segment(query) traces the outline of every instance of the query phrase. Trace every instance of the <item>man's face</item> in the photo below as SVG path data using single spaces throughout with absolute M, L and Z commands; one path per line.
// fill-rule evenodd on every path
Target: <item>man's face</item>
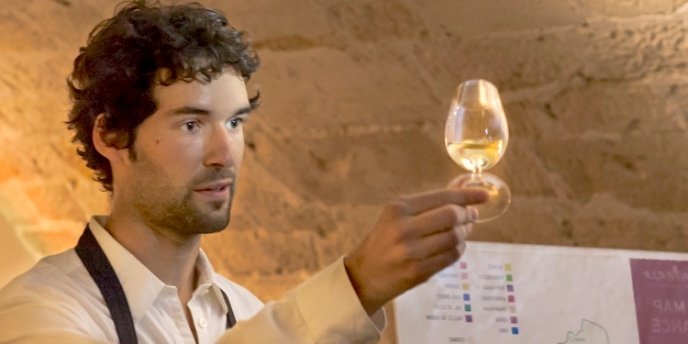
M 243 123 L 247 118 L 250 108 L 244 81 L 231 69 L 226 69 L 220 76 L 208 83 L 179 81 L 169 86 L 154 85 L 153 94 L 158 103 L 158 110 L 137 127 L 135 142 L 131 149 L 134 157 L 124 162 L 120 180 L 115 180 L 115 185 L 122 185 L 114 191 L 121 191 L 120 196 L 114 195 L 118 204 L 130 204 L 133 214 L 153 229 L 165 231 L 181 238 L 191 235 L 219 231 L 227 226 L 236 183 L 236 176 L 241 163 L 244 147 Z

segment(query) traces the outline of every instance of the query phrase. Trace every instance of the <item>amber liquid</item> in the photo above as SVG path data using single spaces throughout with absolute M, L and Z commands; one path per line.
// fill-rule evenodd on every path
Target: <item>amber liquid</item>
M 505 147 L 503 140 L 483 141 L 467 140 L 452 143 L 447 146 L 447 150 L 452 160 L 465 169 L 471 171 L 482 171 L 490 168 L 496 164 L 504 153 Z

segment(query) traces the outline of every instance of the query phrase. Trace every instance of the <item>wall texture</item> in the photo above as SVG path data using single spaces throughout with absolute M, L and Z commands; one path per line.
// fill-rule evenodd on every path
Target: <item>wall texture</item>
M 688 40 L 688 3 L 676 0 L 373 0 L 207 1 L 203 3 L 223 10 L 235 25 L 249 32 L 264 64 L 250 87 L 261 91 L 265 103 L 247 125 L 247 151 L 231 227 L 203 243 L 219 270 L 255 291 L 262 299 L 272 299 L 352 248 L 373 225 L 382 204 L 400 195 L 443 186 L 461 171 L 446 155 L 442 138 L 446 112 L 455 87 L 462 79 L 488 78 L 501 89 L 512 134 L 506 156 L 492 171 L 510 184 L 514 198 L 508 214 L 493 222 L 477 226 L 473 240 L 575 246 L 688 251 Z M 37 257 L 73 246 L 89 214 L 107 212 L 107 197 L 90 178 L 90 172 L 79 160 L 63 123 L 68 107 L 65 79 L 75 55 L 93 24 L 111 15 L 117 0 L 4 0 L 0 17 L 0 67 L 0 236 L 9 238 L 0 242 L 0 284 Z

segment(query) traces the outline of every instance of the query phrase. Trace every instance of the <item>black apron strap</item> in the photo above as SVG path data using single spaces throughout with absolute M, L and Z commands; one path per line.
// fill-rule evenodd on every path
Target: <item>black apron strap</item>
M 226 329 L 229 329 L 233 327 L 236 323 L 236 319 L 234 314 L 228 297 L 224 290 L 220 289 L 224 299 L 225 303 L 226 304 L 228 309 L 227 316 L 226 325 Z
M 136 332 L 130 309 L 125 294 L 117 277 L 109 261 L 100 247 L 88 226 L 87 225 L 75 248 L 76 252 L 92 278 L 98 287 L 104 299 L 112 317 L 120 343 L 125 344 L 137 344 L 137 339 Z
M 88 226 L 87 225 L 75 248 L 77 254 L 98 287 L 104 299 L 112 317 L 120 343 L 125 344 L 137 344 L 136 332 L 131 313 L 125 294 L 117 277 L 109 261 L 100 247 Z M 226 318 L 226 329 L 229 329 L 236 324 L 236 319 L 228 297 L 225 291 L 220 289 L 228 310 Z

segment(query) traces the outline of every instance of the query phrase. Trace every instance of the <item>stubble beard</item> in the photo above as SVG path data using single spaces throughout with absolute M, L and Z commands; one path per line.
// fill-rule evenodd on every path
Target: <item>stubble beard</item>
M 157 174 L 149 174 L 149 176 L 155 176 L 154 180 L 143 180 L 134 190 L 133 204 L 143 222 L 154 230 L 164 232 L 182 239 L 193 235 L 219 232 L 229 225 L 231 209 L 236 183 L 234 173 L 226 170 L 209 170 L 201 176 L 195 178 L 185 187 L 171 187 L 172 183 L 166 182 L 164 177 Z M 196 199 L 195 186 L 207 181 L 216 180 L 232 176 L 233 182 L 229 186 L 229 196 L 226 200 L 207 203 L 203 204 L 201 200 Z
M 139 173 L 131 185 L 132 206 L 145 224 L 154 231 L 163 233 L 181 240 L 195 235 L 219 232 L 228 226 L 230 219 L 231 208 L 236 186 L 237 177 L 233 168 L 210 168 L 193 177 L 183 186 L 176 185 L 170 177 L 163 172 L 164 168 L 155 163 L 144 154 L 139 154 L 133 145 L 130 151 L 130 160 L 139 165 Z M 204 204 L 202 200 L 194 199 L 197 194 L 195 190 L 198 186 L 223 179 L 230 179 L 228 199 Z
M 153 228 L 183 237 L 200 234 L 214 233 L 222 230 L 227 227 L 230 221 L 231 206 L 234 193 L 234 183 L 230 186 L 230 193 L 229 197 L 226 201 L 216 202 L 206 205 L 201 205 L 194 203 L 194 190 L 187 191 L 181 199 L 174 199 L 166 198 L 165 195 L 160 195 L 161 201 L 155 202 L 149 199 L 147 202 L 138 202 L 137 208 L 143 220 Z

